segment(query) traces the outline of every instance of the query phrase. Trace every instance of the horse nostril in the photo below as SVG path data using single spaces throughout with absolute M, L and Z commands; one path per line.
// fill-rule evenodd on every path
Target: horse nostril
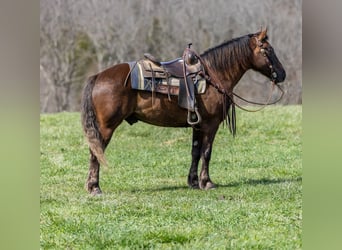
M 282 81 L 284 81 L 286 77 L 286 72 L 284 70 L 281 75 Z

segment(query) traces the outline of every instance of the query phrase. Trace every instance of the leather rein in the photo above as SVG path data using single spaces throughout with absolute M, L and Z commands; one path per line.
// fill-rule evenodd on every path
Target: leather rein
M 225 89 L 222 86 L 216 75 L 213 72 L 202 59 L 196 51 L 192 50 L 196 56 L 202 64 L 204 68 L 204 72 L 200 72 L 200 75 L 206 79 L 210 85 L 214 87 L 222 95 L 223 101 L 222 99 L 223 105 L 223 119 L 234 137 L 236 133 L 236 115 L 235 106 L 245 111 L 250 112 L 256 112 L 261 110 L 265 108 L 266 106 L 274 104 L 280 101 L 284 95 L 284 91 L 280 86 L 275 83 L 277 75 L 273 68 L 272 64 L 271 64 L 269 59 L 268 59 L 266 51 L 267 49 L 263 48 L 263 43 L 256 38 L 262 54 L 265 58 L 267 64 L 271 71 L 271 80 L 272 86 L 266 103 L 262 103 L 248 100 L 233 92 L 227 93 Z M 259 105 L 263 106 L 257 109 L 253 110 L 247 109 L 238 104 L 234 100 L 234 96 L 239 99 L 250 104 Z M 275 86 L 281 91 L 281 95 L 277 100 L 270 102 Z M 227 97 L 229 98 L 230 104 L 227 109 Z

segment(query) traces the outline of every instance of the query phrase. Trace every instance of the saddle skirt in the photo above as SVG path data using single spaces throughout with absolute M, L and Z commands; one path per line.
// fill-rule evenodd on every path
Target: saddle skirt
M 165 69 L 162 63 L 160 66 L 147 59 L 137 61 L 129 62 L 128 63 L 130 67 L 131 75 L 131 88 L 137 90 L 154 92 L 171 95 L 182 97 L 184 81 L 183 70 L 181 70 L 181 66 L 183 63 L 183 59 L 173 60 L 171 67 Z M 193 79 L 195 94 L 204 94 L 206 90 L 206 80 L 198 75 L 193 74 Z

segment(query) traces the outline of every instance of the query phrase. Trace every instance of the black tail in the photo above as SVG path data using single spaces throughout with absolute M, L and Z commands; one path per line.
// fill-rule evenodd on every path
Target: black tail
M 91 151 L 96 157 L 99 162 L 104 165 L 108 165 L 104 155 L 104 141 L 99 131 L 98 125 L 95 112 L 93 105 L 92 98 L 92 93 L 97 76 L 95 75 L 88 78 L 87 83 L 83 91 L 81 110 L 81 114 L 82 122 L 83 129 L 88 142 L 89 147 Z

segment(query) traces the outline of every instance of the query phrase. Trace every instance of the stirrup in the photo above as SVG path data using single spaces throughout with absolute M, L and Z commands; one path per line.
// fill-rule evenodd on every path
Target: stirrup
M 192 126 L 197 124 L 201 122 L 201 117 L 198 111 L 198 109 L 199 108 L 195 107 L 195 111 L 189 111 L 188 109 L 188 113 L 187 120 L 188 124 Z M 194 119 L 198 118 L 197 119 L 197 120 Z

